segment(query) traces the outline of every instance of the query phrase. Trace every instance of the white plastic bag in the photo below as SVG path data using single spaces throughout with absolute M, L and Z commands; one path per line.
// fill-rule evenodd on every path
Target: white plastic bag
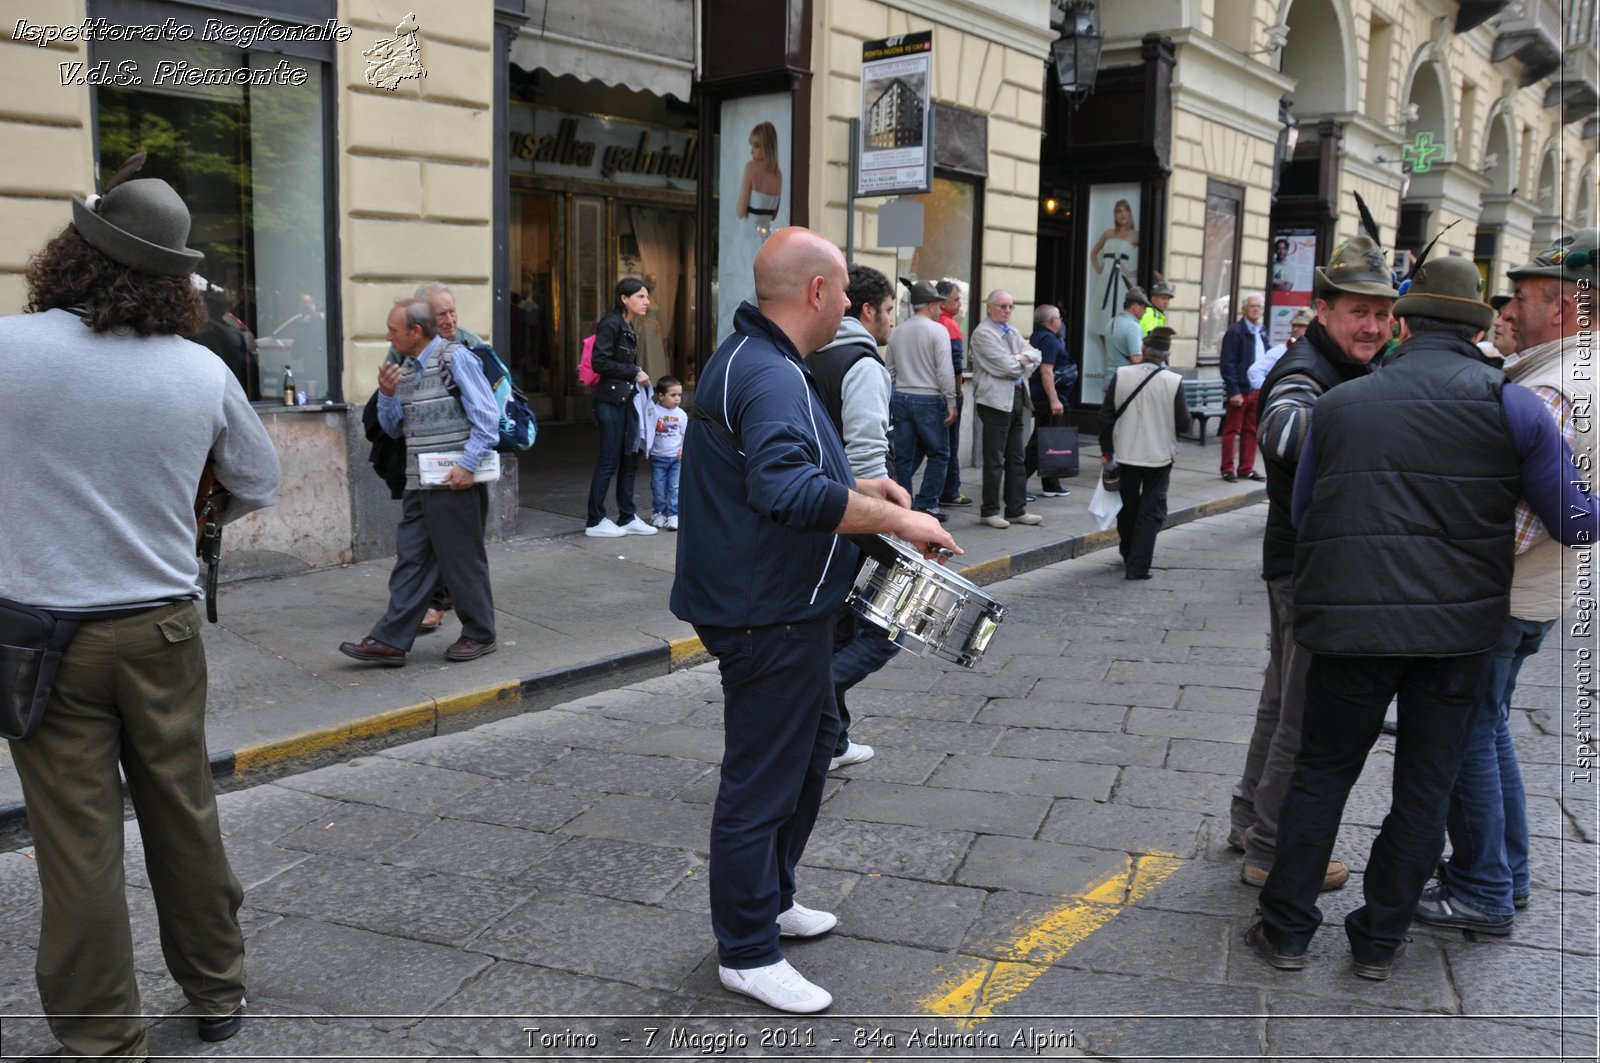
M 1108 492 L 1102 481 L 1097 479 L 1096 487 L 1088 511 L 1095 519 L 1100 530 L 1107 530 L 1114 526 L 1122 505 L 1120 492 Z

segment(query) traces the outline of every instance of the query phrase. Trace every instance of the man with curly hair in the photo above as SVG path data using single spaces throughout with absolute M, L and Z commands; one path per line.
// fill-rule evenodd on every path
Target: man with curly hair
M 180 337 L 200 330 L 207 314 L 190 278 L 203 256 L 187 246 L 191 217 L 181 197 L 164 181 L 140 178 L 73 204 L 73 222 L 36 256 L 28 268 L 29 313 L 0 318 L 0 439 L 8 458 L 0 466 L 0 595 L 78 622 L 38 731 L 9 747 L 22 785 L 44 900 L 36 972 L 41 1001 L 64 1057 L 146 1058 L 147 1042 L 135 972 L 124 881 L 123 812 L 119 764 L 137 814 L 167 967 L 193 1007 L 201 1040 L 224 1041 L 239 1029 L 244 1008 L 243 943 L 236 915 L 243 895 L 223 850 L 205 738 L 206 660 L 194 601 L 197 595 L 195 495 L 207 463 L 230 496 L 224 521 L 273 504 L 280 474 L 274 447 L 233 373 L 210 350 Z M 94 382 L 71 390 L 70 416 L 62 401 L 64 379 Z

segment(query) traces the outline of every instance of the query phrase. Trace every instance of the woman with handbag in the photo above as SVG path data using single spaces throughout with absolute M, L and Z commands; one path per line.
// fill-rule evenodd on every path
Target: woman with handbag
M 659 530 L 637 516 L 633 498 L 635 479 L 641 446 L 640 423 L 635 403 L 636 387 L 649 388 L 650 377 L 638 364 L 636 325 L 649 310 L 650 294 L 642 280 L 630 277 L 617 283 L 613 308 L 596 324 L 591 366 L 601 379 L 594 387 L 595 416 L 600 428 L 599 454 L 591 483 L 585 534 L 591 537 L 656 534 Z M 614 523 L 606 514 L 606 495 L 615 476 L 618 518 Z
M 1160 326 L 1144 338 L 1144 362 L 1119 368 L 1109 381 L 1102 407 L 1101 449 L 1103 466 L 1116 461 L 1122 505 L 1117 520 L 1120 553 L 1125 564 L 1125 580 L 1149 579 L 1155 541 L 1167 514 L 1167 490 L 1179 435 L 1189 429 L 1191 420 L 1180 376 L 1166 367 L 1174 330 Z

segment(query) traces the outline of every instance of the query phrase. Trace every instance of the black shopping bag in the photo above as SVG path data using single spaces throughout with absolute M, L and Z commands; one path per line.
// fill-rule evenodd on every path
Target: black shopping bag
M 1038 458 L 1038 469 L 1041 479 L 1046 481 L 1077 476 L 1079 472 L 1079 428 L 1073 427 L 1040 425 L 1037 430 Z

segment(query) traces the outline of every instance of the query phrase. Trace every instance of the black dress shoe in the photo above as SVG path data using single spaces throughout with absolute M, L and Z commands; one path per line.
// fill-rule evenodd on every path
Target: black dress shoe
M 482 642 L 463 636 L 446 650 L 445 655 L 448 660 L 462 662 L 474 660 L 496 651 L 497 643 L 493 641 Z
M 1287 971 L 1302 971 L 1306 964 L 1304 951 L 1293 953 L 1278 949 L 1268 939 L 1262 919 L 1258 915 L 1245 934 L 1245 942 L 1274 968 Z
M 406 662 L 406 651 L 397 648 L 381 642 L 369 636 L 358 642 L 345 642 L 340 644 L 339 651 L 347 656 L 363 662 L 377 664 L 389 667 L 402 667 Z
M 1447 886 L 1441 882 L 1425 889 L 1415 911 L 1415 919 L 1433 925 L 1457 928 L 1494 936 L 1504 936 L 1512 933 L 1515 916 L 1495 916 L 1484 913 L 1451 894 Z
M 1231 483 L 1237 481 L 1238 478 L 1236 474 L 1232 472 L 1223 472 L 1220 477 L 1225 481 Z
M 1368 963 L 1353 959 L 1354 973 L 1359 977 L 1370 980 L 1379 981 L 1387 980 L 1396 964 L 1401 960 L 1406 953 L 1411 939 L 1408 937 L 1403 940 L 1392 955 L 1386 962 Z
M 239 1007 L 230 1015 L 219 1018 L 196 1018 L 197 1034 L 200 1040 L 213 1043 L 225 1041 L 232 1038 L 239 1032 L 246 1009 L 245 1001 L 241 1001 Z
M 1246 475 L 1246 478 L 1255 482 L 1265 482 L 1267 478 L 1265 475 L 1257 471 L 1252 471 Z

